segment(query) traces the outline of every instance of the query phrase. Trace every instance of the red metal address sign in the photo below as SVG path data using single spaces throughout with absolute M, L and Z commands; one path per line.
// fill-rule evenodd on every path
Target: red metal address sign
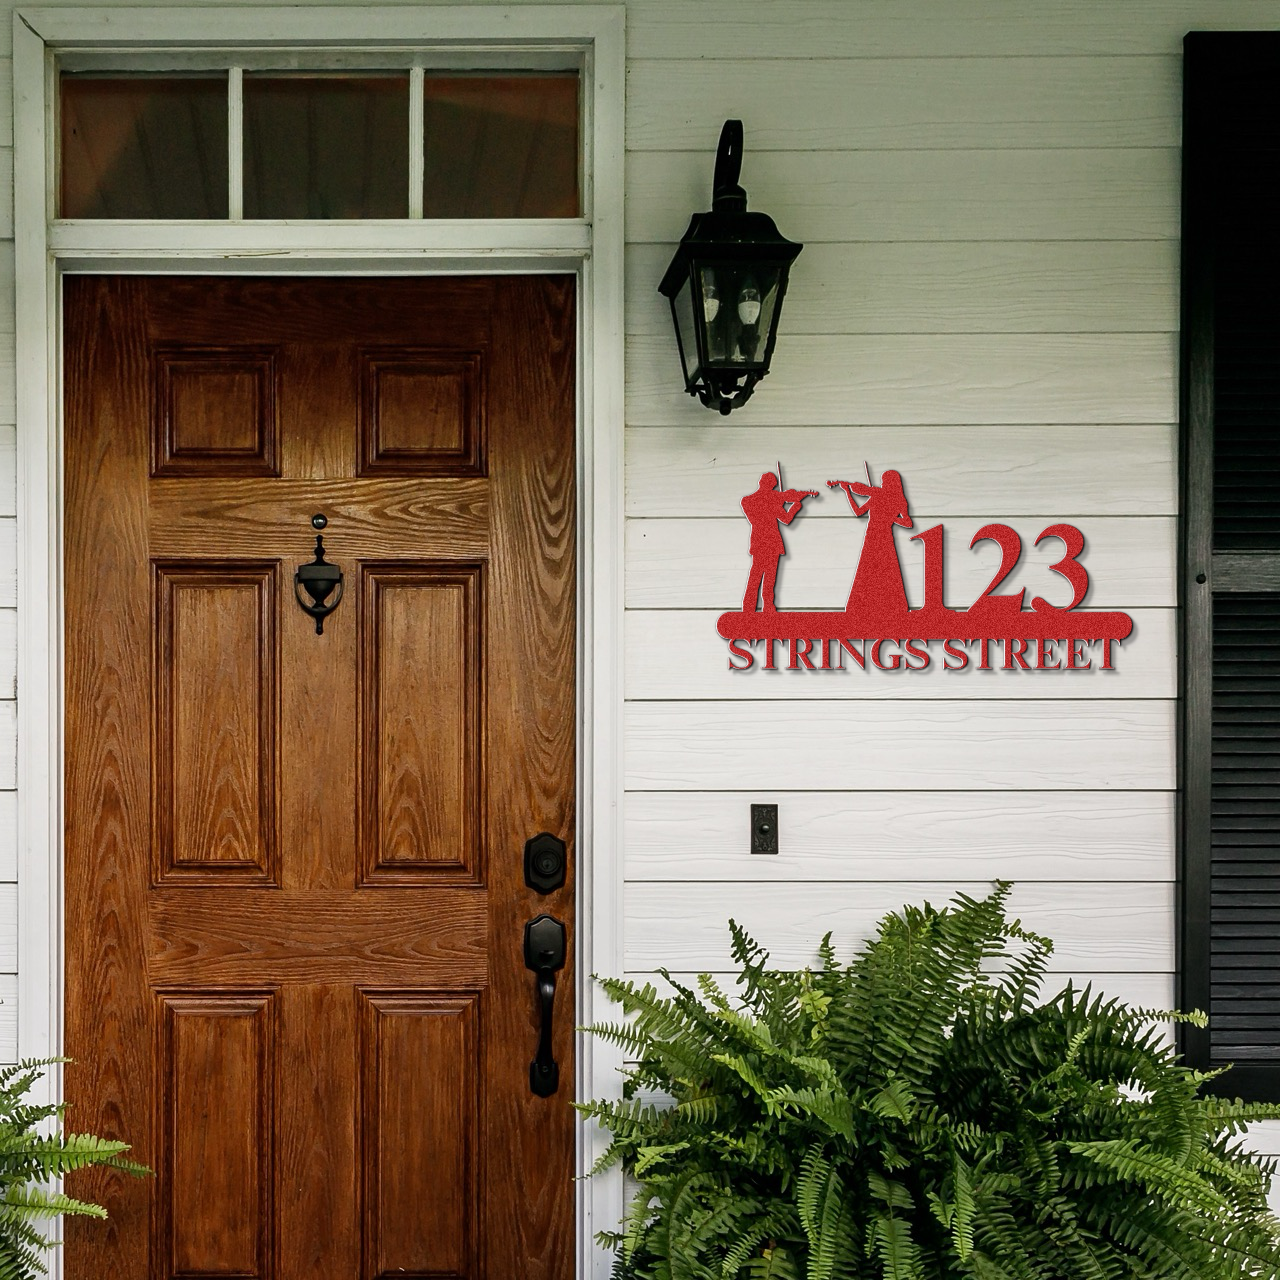
M 1054 606 L 1038 595 L 1024 609 L 1025 590 L 1001 595 L 997 590 L 1018 564 L 1023 542 L 1015 529 L 995 522 L 977 530 L 969 547 L 985 539 L 995 542 L 1003 552 L 1000 567 L 981 595 L 964 610 L 944 605 L 943 525 L 938 524 L 911 537 L 922 546 L 924 565 L 924 604 L 915 610 L 908 604 L 894 533 L 895 527 L 914 529 L 900 473 L 885 470 L 879 484 L 858 481 L 828 480 L 827 486 L 844 491 L 855 516 L 869 521 L 847 605 L 839 611 L 778 611 L 773 603 L 778 566 L 786 552 L 781 530 L 800 514 L 805 500 L 819 491 L 780 488 L 779 473 L 765 472 L 757 489 L 741 501 L 751 527 L 751 568 L 742 610 L 721 615 L 717 630 L 729 643 L 729 669 L 829 670 L 844 666 L 846 655 L 853 665 L 891 670 L 923 670 L 939 657 L 945 670 L 960 671 L 972 663 L 979 669 L 1059 671 L 1114 668 L 1113 646 L 1132 632 L 1132 620 L 1126 613 L 1080 610 L 1090 579 L 1079 559 L 1085 544 L 1084 534 L 1072 524 L 1055 523 L 1042 530 L 1034 544 L 1057 538 L 1064 553 L 1050 568 L 1069 583 L 1074 595 L 1066 607 Z M 930 642 L 941 642 L 941 654 L 930 653 Z

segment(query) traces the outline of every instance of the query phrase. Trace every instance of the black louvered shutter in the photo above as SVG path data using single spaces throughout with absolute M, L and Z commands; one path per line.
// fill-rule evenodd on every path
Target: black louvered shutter
M 1195 1066 L 1237 1065 L 1221 1086 L 1226 1093 L 1280 1101 L 1280 168 L 1280 33 L 1194 33 L 1186 38 L 1183 173 L 1181 712 L 1180 1004 L 1209 1012 L 1208 1031 L 1184 1030 L 1182 1048 Z

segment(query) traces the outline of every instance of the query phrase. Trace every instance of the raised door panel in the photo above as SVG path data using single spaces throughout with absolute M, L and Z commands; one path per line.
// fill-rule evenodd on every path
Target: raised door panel
M 159 563 L 154 568 L 156 655 L 154 757 L 156 880 L 277 880 L 278 833 L 276 787 L 278 740 L 277 568 L 274 564 Z
M 485 474 L 485 360 L 481 352 L 436 351 L 421 349 L 363 351 L 360 356 L 360 474 L 479 476 Z
M 361 871 L 365 881 L 476 883 L 483 877 L 481 773 L 482 769 L 483 565 L 456 564 L 431 566 L 363 566 L 361 588 Z
M 479 1204 L 478 994 L 468 993 L 361 992 L 362 1142 L 361 1146 L 364 1252 L 363 1280 L 388 1280 L 392 1277 L 464 1278 L 480 1275 Z
M 152 473 L 156 476 L 268 476 L 277 475 L 278 439 L 275 350 L 271 348 L 210 348 L 161 346 L 153 352 L 155 410 Z
M 275 1022 L 272 995 L 266 992 L 161 994 L 158 1097 L 162 1105 L 161 1134 L 162 1167 L 158 1172 L 157 1254 L 164 1280 L 262 1280 L 271 1275 Z

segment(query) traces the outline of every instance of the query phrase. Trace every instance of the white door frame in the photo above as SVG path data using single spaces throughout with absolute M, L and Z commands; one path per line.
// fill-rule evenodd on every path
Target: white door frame
M 17 373 L 18 760 L 18 1044 L 21 1057 L 58 1055 L 63 1043 L 63 657 L 61 353 L 61 277 L 67 271 L 346 274 L 361 275 L 569 271 L 578 277 L 578 782 L 577 943 L 579 1024 L 596 1021 L 600 1000 L 588 975 L 622 973 L 621 769 L 624 27 L 623 5 L 493 6 L 464 7 L 114 8 L 21 9 L 14 14 L 14 153 Z M 182 222 L 61 221 L 56 219 L 56 94 L 59 57 L 145 59 L 149 69 L 224 52 L 285 50 L 359 56 L 409 49 L 464 65 L 544 65 L 547 57 L 577 59 L 583 71 L 584 218 L 528 221 Z M 610 1258 L 592 1244 L 594 1233 L 619 1222 L 623 1181 L 616 1175 L 577 1182 L 577 1275 L 607 1278 Z M 617 1094 L 617 1054 L 592 1039 L 578 1035 L 576 1097 Z M 586 1172 L 601 1147 L 601 1134 L 578 1121 L 578 1171 Z M 46 1097 L 60 1097 L 60 1077 L 49 1074 Z

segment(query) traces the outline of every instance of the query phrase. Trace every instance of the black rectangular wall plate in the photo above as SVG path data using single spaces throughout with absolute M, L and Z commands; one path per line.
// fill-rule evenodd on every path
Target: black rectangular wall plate
M 752 803 L 750 807 L 751 813 L 751 854 L 775 855 L 779 852 L 778 839 L 778 804 Z

